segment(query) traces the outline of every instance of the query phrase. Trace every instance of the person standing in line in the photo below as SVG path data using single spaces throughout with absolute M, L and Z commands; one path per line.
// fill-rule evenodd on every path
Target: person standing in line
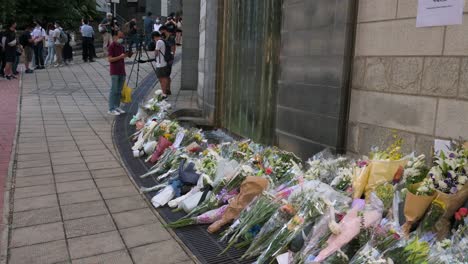
M 94 60 L 92 56 L 93 43 L 94 29 L 90 26 L 88 25 L 89 21 L 87 19 L 83 19 L 83 25 L 81 26 L 82 42 L 83 53 L 82 57 L 84 62 L 94 62 Z
M 102 33 L 103 42 L 103 46 L 104 56 L 107 56 L 108 52 L 108 46 L 112 43 L 112 39 L 114 27 L 115 26 L 113 17 L 112 13 L 107 13 L 105 18 L 101 21 L 101 24 L 99 24 L 99 32 Z
M 5 64 L 6 64 L 5 57 L 5 49 L 3 45 L 3 37 L 5 32 L 2 29 L 0 32 L 0 77 L 5 78 L 4 72 Z
M 63 30 L 63 28 L 61 27 L 59 22 L 55 22 L 55 31 L 54 29 L 55 37 L 55 51 L 57 59 L 57 63 L 53 66 L 58 67 L 63 66 L 63 49 L 64 45 L 67 41 L 67 36 Z
M 153 24 L 152 12 L 148 12 L 147 15 L 144 20 L 144 25 L 145 43 L 146 47 L 148 47 L 151 41 L 151 34 L 153 31 Z
M 44 55 L 43 51 L 44 47 L 44 42 L 47 36 L 46 32 L 41 26 L 38 22 L 35 22 L 35 27 L 32 33 L 33 43 L 34 57 L 35 65 L 35 69 L 44 69 Z
M 55 27 L 50 22 L 47 27 L 47 56 L 45 60 L 45 67 L 48 67 L 53 65 L 55 54 L 55 40 L 56 42 L 55 33 Z
M 152 37 L 156 45 L 155 51 L 156 73 L 157 77 L 161 85 L 163 99 L 166 99 L 170 93 L 169 86 L 169 82 L 170 70 L 165 56 L 166 54 L 166 44 L 162 37 L 161 33 L 157 31 L 152 33 Z
M 134 18 L 129 21 L 126 29 L 129 32 L 125 32 L 123 33 L 128 34 L 129 43 L 128 48 L 131 53 L 134 44 L 138 45 L 138 39 L 137 30 L 138 30 L 137 26 L 137 22 L 136 18 Z
M 20 37 L 19 42 L 21 43 L 19 44 L 23 46 L 23 51 L 25 62 L 24 61 L 25 67 L 25 73 L 29 74 L 34 72 L 30 68 L 30 64 L 32 60 L 33 56 L 33 46 L 32 48 L 33 40 L 31 35 L 32 29 L 32 28 L 29 24 L 25 29 L 25 30 Z
M 7 23 L 7 28 L 3 35 L 1 39 L 2 45 L 4 48 L 5 65 L 4 70 L 4 76 L 9 80 L 17 78 L 13 73 L 13 65 L 16 60 L 17 45 L 16 34 L 16 22 L 12 21 L 12 22 Z
M 162 26 L 161 19 L 162 18 L 158 17 L 155 20 L 155 22 L 153 28 L 153 32 L 158 31 L 159 31 L 161 26 Z
M 169 32 L 166 26 L 165 25 L 160 28 L 161 35 L 166 45 L 166 47 L 170 48 L 172 56 L 173 59 L 176 51 L 176 47 L 175 36 Z M 167 91 L 167 95 L 171 95 L 171 82 L 172 80 L 170 76 L 172 72 L 172 70 L 173 60 L 167 62 L 168 66 L 168 80 Z
M 125 36 L 122 32 L 118 32 L 113 38 L 113 42 L 109 45 L 108 50 L 108 61 L 110 64 L 111 86 L 109 97 L 109 107 L 108 114 L 111 115 L 117 116 L 126 112 L 120 108 L 121 94 L 125 81 L 126 76 L 125 65 L 124 61 L 126 57 L 131 57 L 131 52 L 127 54 L 123 45 Z
M 176 44 L 177 46 L 181 46 L 182 44 L 182 17 L 179 17 L 177 21 L 176 38 Z
M 73 49 L 70 43 L 72 39 L 71 36 L 72 35 L 68 32 L 66 32 L 67 36 L 67 41 L 64 46 L 63 49 L 63 58 L 65 65 L 72 64 L 73 64 Z

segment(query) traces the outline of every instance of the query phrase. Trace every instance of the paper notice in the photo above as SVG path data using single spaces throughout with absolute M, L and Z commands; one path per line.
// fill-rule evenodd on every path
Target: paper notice
M 455 25 L 462 24 L 464 4 L 464 0 L 419 0 L 418 4 L 418 8 L 416 26 L 419 27 L 427 27 L 436 26 Z

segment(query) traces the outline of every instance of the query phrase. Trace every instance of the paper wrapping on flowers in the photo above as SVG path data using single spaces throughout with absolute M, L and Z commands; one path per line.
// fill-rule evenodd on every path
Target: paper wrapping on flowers
M 165 205 L 175 196 L 175 192 L 172 186 L 167 186 L 160 192 L 154 196 L 151 200 L 151 202 L 155 208 L 158 208 Z
M 390 160 L 372 160 L 363 170 L 358 170 L 353 181 L 354 198 L 360 198 L 364 193 L 367 199 L 370 197 L 370 193 L 380 184 L 392 182 L 394 178 L 397 173 L 401 172 L 407 161 L 405 158 L 404 159 L 394 161 Z
M 371 193 L 370 200 L 370 204 L 367 204 L 365 209 L 361 211 L 356 207 L 352 208 L 345 216 L 339 224 L 340 229 L 340 233 L 331 235 L 326 244 L 327 246 L 321 250 L 314 260 L 314 261 L 319 262 L 323 261 L 349 242 L 360 233 L 361 227 L 366 228 L 378 225 L 382 217 L 383 206 L 382 202 L 378 199 L 374 193 Z
M 208 232 L 213 233 L 217 232 L 221 228 L 225 225 L 229 223 L 238 217 L 241 212 L 250 202 L 268 188 L 268 182 L 265 178 L 259 177 L 250 176 L 242 183 L 239 194 L 229 201 L 229 205 L 223 215 L 221 219 L 215 222 L 208 227 Z
M 410 225 L 406 228 L 410 228 L 412 224 L 416 222 L 422 218 L 436 196 L 436 194 L 430 195 L 416 195 L 410 192 L 409 191 L 406 195 L 404 209 L 404 213 L 407 225 Z
M 451 220 L 455 212 L 465 203 L 468 198 L 468 185 L 466 185 L 460 190 L 454 194 L 448 194 L 437 191 L 437 195 L 436 200 L 438 200 L 445 204 L 445 212 L 438 221 L 435 225 L 435 231 L 437 232 L 438 238 L 443 238 L 449 233 L 451 224 Z

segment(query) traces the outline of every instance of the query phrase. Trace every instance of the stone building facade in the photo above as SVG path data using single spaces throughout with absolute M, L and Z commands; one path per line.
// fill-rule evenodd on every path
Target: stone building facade
M 430 155 L 434 139 L 468 138 L 468 25 L 468 5 L 465 6 L 463 25 L 422 28 L 416 28 L 417 0 L 345 0 L 341 1 L 319 0 L 283 0 L 281 15 L 281 44 L 275 52 L 279 55 L 278 72 L 274 87 L 276 109 L 274 117 L 275 144 L 285 149 L 293 151 L 305 158 L 327 146 L 339 152 L 366 154 L 372 146 L 382 146 L 390 140 L 395 132 L 403 137 L 406 150 Z M 220 68 L 231 60 L 220 49 L 227 35 L 221 26 L 223 15 L 230 13 L 221 7 L 233 0 L 200 0 L 198 55 L 198 63 L 185 69 L 198 71 L 197 80 L 198 103 L 204 117 L 216 126 L 222 126 L 218 120 L 224 105 L 219 106 L 223 88 L 220 82 L 223 78 Z M 248 40 L 235 46 L 239 51 L 248 52 L 254 40 Z M 237 7 L 247 10 L 260 6 L 254 1 L 244 1 Z M 252 110 L 238 110 L 240 115 L 248 117 Z M 256 88 L 241 83 L 250 89 Z M 230 20 L 226 23 L 238 23 Z
M 468 138 L 468 14 L 464 14 L 463 25 L 416 28 L 417 0 L 360 0 L 359 5 L 356 38 L 347 148 L 352 153 L 366 153 L 372 145 L 388 141 L 395 130 L 402 136 L 408 149 L 414 150 L 430 155 L 434 139 Z M 468 7 L 465 3 L 465 13 Z

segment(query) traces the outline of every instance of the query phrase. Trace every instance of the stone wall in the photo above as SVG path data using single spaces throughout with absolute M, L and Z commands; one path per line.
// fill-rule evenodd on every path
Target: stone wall
M 210 124 L 214 124 L 215 103 L 216 79 L 216 60 L 217 38 L 217 28 L 218 0 L 201 0 L 200 5 L 200 32 L 199 49 L 198 72 L 198 87 L 197 91 L 198 99 L 198 105 L 202 112 L 203 116 Z
M 417 0 L 360 0 L 359 4 L 351 100 L 351 111 L 349 119 L 348 142 L 347 147 L 349 152 L 360 153 L 367 153 L 372 145 L 379 145 L 389 141 L 394 130 L 403 136 L 407 150 L 414 150 L 430 155 L 434 138 L 446 139 L 463 137 L 468 138 L 468 54 L 468 14 L 464 14 L 463 25 L 423 28 L 416 28 Z

